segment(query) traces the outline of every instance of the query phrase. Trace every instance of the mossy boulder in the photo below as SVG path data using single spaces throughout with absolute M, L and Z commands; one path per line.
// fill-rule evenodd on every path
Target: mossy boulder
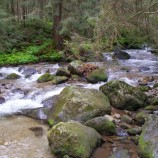
M 137 88 L 143 92 L 148 92 L 151 88 L 148 86 L 137 86 Z
M 138 146 L 140 150 L 140 153 L 143 158 L 157 158 L 158 156 L 158 145 L 157 147 L 158 141 L 158 115 L 149 115 L 146 121 L 141 134 L 139 138 L 139 141 Z
M 121 118 L 121 122 L 126 122 L 124 123 L 131 124 L 132 122 L 132 118 L 131 117 L 127 115 L 123 115 Z
M 53 80 L 55 76 L 49 73 L 46 73 L 44 74 L 38 78 L 37 82 L 40 83 L 47 82 Z
M 145 118 L 146 120 L 147 114 L 144 112 L 139 112 L 139 113 L 135 115 L 134 120 L 138 125 L 143 125 L 145 122 Z
M 66 83 L 64 82 L 68 81 L 68 77 L 64 76 L 55 76 L 52 82 L 52 83 L 58 85 L 56 84 Z
M 90 120 L 85 123 L 85 125 L 93 128 L 100 133 L 106 135 L 114 135 L 116 132 L 116 128 L 113 122 L 111 121 L 107 118 L 103 116 L 104 117 L 97 117 Z
M 54 119 L 56 122 L 60 122 L 61 121 L 65 122 L 69 120 L 74 120 L 86 122 L 88 120 L 98 116 L 102 116 L 111 112 L 111 107 L 108 98 L 101 92 L 97 90 L 93 89 L 86 89 L 79 87 L 71 86 L 69 86 L 65 88 L 64 89 L 60 94 L 50 113 L 49 117 L 50 119 Z
M 71 75 L 69 71 L 65 68 L 59 68 L 56 73 L 56 76 L 62 76 L 71 77 Z
M 65 155 L 72 157 L 79 158 L 89 158 L 89 157 L 93 150 L 101 141 L 101 137 L 94 129 L 85 126 L 80 123 L 73 121 L 69 121 L 71 122 L 61 122 L 58 124 L 52 127 L 48 134 L 48 138 L 49 144 L 53 153 L 56 155 L 60 156 L 58 157 L 62 157 Z
M 101 81 L 105 81 L 104 82 L 108 80 L 108 77 L 105 71 L 106 70 L 100 69 L 96 69 L 94 70 L 89 74 L 88 74 L 86 78 L 88 82 L 92 83 L 96 83 Z
M 80 71 L 80 67 L 82 66 L 83 62 L 78 60 L 76 60 L 72 62 L 68 65 L 68 70 L 69 70 L 71 74 L 77 75 L 81 76 L 82 74 Z
M 20 78 L 21 76 L 15 73 L 13 73 L 9 74 L 6 78 L 6 79 L 15 80 Z
M 109 99 L 111 104 L 114 108 L 120 109 L 133 110 L 137 110 L 137 109 L 145 107 L 146 101 L 147 101 L 147 97 L 145 93 L 144 93 L 140 90 L 136 88 L 131 86 L 123 81 L 115 80 L 113 81 L 111 81 L 101 86 L 100 89 Z

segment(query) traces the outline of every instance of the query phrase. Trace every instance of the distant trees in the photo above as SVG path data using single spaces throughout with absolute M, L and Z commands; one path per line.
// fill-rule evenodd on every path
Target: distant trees
M 93 0 L 0 0 L 0 32 L 6 33 L 10 31 L 9 28 L 12 28 L 18 25 L 21 27 L 27 27 L 27 25 L 36 21 L 39 21 L 44 24 L 52 24 L 52 36 L 55 45 L 57 49 L 60 49 L 65 38 L 70 39 L 73 34 L 77 34 L 85 38 L 91 39 L 94 43 L 95 40 L 97 50 L 98 49 L 105 48 L 111 48 L 115 45 L 123 45 L 130 42 L 125 41 L 126 36 L 125 38 L 124 34 L 129 34 L 129 36 L 137 36 L 143 29 L 143 37 L 148 36 L 151 41 L 156 43 L 158 40 L 158 28 L 157 30 L 158 22 L 158 4 L 157 0 Z

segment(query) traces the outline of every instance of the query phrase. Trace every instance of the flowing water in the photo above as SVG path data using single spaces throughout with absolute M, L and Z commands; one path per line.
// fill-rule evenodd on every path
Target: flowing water
M 42 101 L 48 98 L 59 94 L 66 86 L 70 85 L 74 85 L 81 86 L 87 88 L 91 88 L 98 89 L 103 83 L 94 84 L 90 84 L 85 82 L 69 82 L 59 85 L 53 85 L 49 83 L 37 83 L 36 80 L 43 74 L 48 71 L 52 74 L 55 74 L 57 69 L 62 66 L 63 67 L 67 66 L 67 64 L 55 64 L 41 63 L 39 64 L 22 66 L 14 67 L 4 67 L 0 68 L 0 97 L 4 97 L 6 101 L 0 105 L 0 117 L 1 115 L 0 121 L 4 123 L 8 120 L 6 116 L 16 113 L 24 109 L 33 109 L 43 107 Z M 153 76 L 157 81 L 158 77 L 158 57 L 152 54 L 146 50 L 126 50 L 131 55 L 131 59 L 127 60 L 116 60 L 112 57 L 112 53 L 104 53 L 105 61 L 106 62 L 94 63 L 102 67 L 106 67 L 109 78 L 108 81 L 116 79 L 122 80 L 132 85 L 137 85 L 139 80 L 147 76 Z M 34 68 L 38 71 L 30 77 L 26 79 L 24 73 L 24 68 Z M 4 78 L 11 73 L 15 73 L 21 76 L 21 78 L 16 80 L 8 80 Z M 10 158 L 9 153 L 8 155 L 6 151 L 1 154 L 2 149 L 0 143 L 0 158 Z M 25 158 L 25 156 L 19 156 L 17 155 L 12 157 Z M 18 152 L 20 152 L 20 146 L 18 146 Z M 150 85 L 152 86 L 154 82 L 151 82 Z M 36 155 L 31 157 L 40 157 Z M 15 122 L 19 119 L 16 117 Z M 26 154 L 26 158 L 30 156 Z M 49 157 L 47 154 L 45 158 Z M 2 126 L 3 127 L 6 125 Z M 95 157 L 98 158 L 100 157 Z

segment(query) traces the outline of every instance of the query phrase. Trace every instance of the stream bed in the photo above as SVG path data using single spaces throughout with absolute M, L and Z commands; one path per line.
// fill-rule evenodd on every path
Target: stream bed
M 44 106 L 42 101 L 48 98 L 59 94 L 66 86 L 70 85 L 74 85 L 92 89 L 99 89 L 100 86 L 104 84 L 104 82 L 93 84 L 88 83 L 85 81 L 69 81 L 66 83 L 58 85 L 53 85 L 49 83 L 36 83 L 37 79 L 43 74 L 49 71 L 51 74 L 55 74 L 59 67 L 65 67 L 68 65 L 65 63 L 57 63 L 53 64 L 43 63 L 39 63 L 41 64 L 27 65 L 15 67 L 4 67 L 0 68 L 0 97 L 4 97 L 5 101 L 4 103 L 0 104 L 0 120 L 1 124 L 0 129 L 1 133 L 0 142 L 0 158 L 24 158 L 28 157 L 33 158 L 55 158 L 51 154 L 48 148 L 48 143 L 46 138 L 48 129 L 42 122 L 29 118 L 22 116 L 13 116 L 18 112 L 25 109 L 35 109 Z M 148 83 L 149 86 L 153 86 L 154 82 L 158 82 L 158 56 L 153 55 L 150 51 L 144 50 L 126 50 L 131 57 L 129 60 L 117 60 L 113 58 L 112 53 L 104 53 L 105 62 L 96 62 L 95 64 L 105 68 L 108 74 L 108 81 L 117 79 L 125 81 L 129 84 L 134 86 L 138 85 L 140 81 L 144 78 L 154 78 L 154 80 L 150 80 Z M 124 148 L 129 151 L 128 157 L 132 158 L 136 158 L 138 157 L 136 149 L 136 145 L 133 143 L 126 137 L 120 140 L 120 137 L 109 137 L 105 138 L 109 142 L 102 145 L 102 147 L 98 148 L 92 157 L 95 158 L 110 158 L 111 152 L 120 151 L 124 150 Z M 8 80 L 4 78 L 10 73 L 15 73 L 21 76 L 21 78 L 17 80 Z M 40 127 L 42 134 L 36 135 L 35 131 L 36 127 Z M 33 72 L 31 76 L 26 77 L 25 72 L 28 69 Z M 119 155 L 115 158 L 121 158 Z

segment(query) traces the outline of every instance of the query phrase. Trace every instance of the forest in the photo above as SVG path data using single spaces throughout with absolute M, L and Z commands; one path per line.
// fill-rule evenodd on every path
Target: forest
M 0 0 L 0 158 L 158 158 L 158 43 L 158 0 Z
M 158 33 L 157 25 L 158 27 L 158 4 L 157 0 L 84 0 L 28 0 L 0 0 L 0 65 L 13 65 L 29 63 L 35 63 L 43 61 L 71 61 L 75 59 L 79 59 L 84 61 L 91 60 L 92 56 L 98 56 L 99 52 L 108 51 L 119 49 L 141 48 L 145 45 L 146 46 L 157 47 Z

